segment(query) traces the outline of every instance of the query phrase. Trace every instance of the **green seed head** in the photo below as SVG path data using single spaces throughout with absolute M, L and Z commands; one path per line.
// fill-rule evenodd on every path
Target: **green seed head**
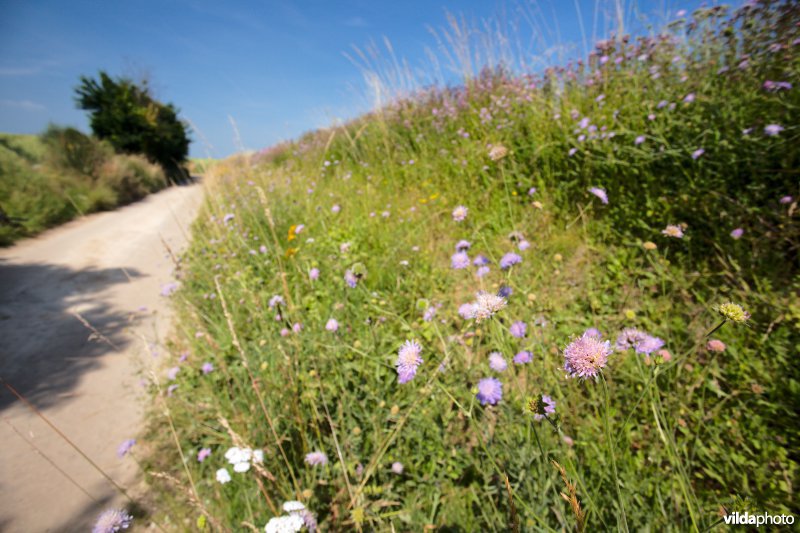
M 750 317 L 750 313 L 745 310 L 739 305 L 730 302 L 718 305 L 714 308 L 721 316 L 727 320 L 738 323 L 745 323 Z

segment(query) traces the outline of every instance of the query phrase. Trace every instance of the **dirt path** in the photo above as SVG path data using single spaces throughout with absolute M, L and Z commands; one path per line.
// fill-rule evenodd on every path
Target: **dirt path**
M 172 281 L 173 264 L 164 244 L 177 251 L 186 244 L 189 225 L 196 215 L 203 196 L 202 185 L 176 186 L 117 211 L 88 216 L 0 252 L 0 376 L 25 396 L 71 440 L 122 487 L 132 487 L 137 483 L 136 445 L 131 456 L 117 458 L 118 445 L 137 434 L 142 421 L 142 389 L 140 369 L 158 359 L 159 344 L 169 330 L 168 299 L 160 295 L 162 286 Z M 83 458 L 4 387 L 0 388 L 0 532 L 19 533 L 89 531 L 98 513 L 110 506 L 126 502 Z M 81 319 L 97 330 L 106 340 L 96 339 Z

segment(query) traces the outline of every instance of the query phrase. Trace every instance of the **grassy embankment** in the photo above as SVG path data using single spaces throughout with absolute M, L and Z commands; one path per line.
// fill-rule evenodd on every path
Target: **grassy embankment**
M 719 521 L 722 509 L 797 513 L 798 450 L 798 218 L 800 19 L 797 6 L 785 1 L 768 8 L 700 11 L 654 38 L 599 44 L 588 65 L 551 70 L 538 77 L 488 70 L 457 88 L 429 90 L 338 128 L 310 134 L 259 161 L 240 158 L 216 166 L 175 297 L 179 316 L 172 377 L 158 378 L 149 471 L 165 471 L 174 479 L 158 478 L 161 522 L 230 529 L 263 528 L 286 500 L 301 500 L 324 529 L 417 530 L 428 524 L 444 530 L 575 530 L 704 530 Z M 566 376 L 564 349 L 594 327 L 615 347 L 624 328 L 636 328 L 650 336 L 635 349 L 620 346 L 607 357 L 583 358 L 598 376 L 584 380 Z M 460 316 L 480 291 L 506 294 L 507 305 L 482 322 Z M 422 360 L 412 380 L 400 384 L 395 363 L 406 340 L 419 342 Z M 234 445 L 264 450 L 264 462 L 236 473 L 224 455 Z M 753 315 L 745 324 L 723 319 L 713 308 L 732 300 Z M 537 421 L 528 407 L 544 394 L 555 400 L 555 412 Z M 481 403 L 496 394 L 476 394 L 479 381 L 492 377 L 502 382 L 502 399 Z M 470 242 L 466 269 L 455 250 L 462 239 Z M 522 262 L 501 269 L 508 253 L 518 254 Z M 327 455 L 327 464 L 308 464 L 317 450 Z M 485 276 L 472 262 L 481 255 L 487 259 Z M 583 339 L 589 357 L 604 349 Z M 463 221 L 453 214 L 458 205 L 469 209 Z M 609 204 L 588 190 L 603 188 Z M 214 479 L 226 467 L 231 482 Z M 211 454 L 201 462 L 195 458 L 206 447 Z

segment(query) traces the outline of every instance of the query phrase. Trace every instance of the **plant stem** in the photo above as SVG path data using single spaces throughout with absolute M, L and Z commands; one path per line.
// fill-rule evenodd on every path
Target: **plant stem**
M 614 477 L 614 482 L 621 514 L 622 526 L 622 530 L 626 532 L 629 531 L 626 516 L 624 503 L 620 487 L 619 478 L 616 464 L 614 448 L 614 441 L 612 440 L 610 428 L 610 403 L 607 383 L 602 373 L 600 373 L 605 400 L 604 424 L 606 436 L 606 440 Z

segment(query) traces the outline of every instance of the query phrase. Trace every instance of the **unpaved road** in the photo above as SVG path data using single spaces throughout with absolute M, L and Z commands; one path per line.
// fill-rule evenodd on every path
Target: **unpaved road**
M 140 202 L 115 211 L 85 217 L 0 252 L 0 375 L 43 413 L 68 438 L 122 487 L 134 489 L 139 479 L 135 445 L 130 456 L 117 458 L 117 448 L 124 440 L 135 437 L 142 424 L 142 369 L 157 365 L 165 352 L 160 344 L 169 330 L 168 299 L 160 295 L 162 286 L 172 280 L 173 265 L 166 246 L 177 252 L 186 244 L 190 224 L 198 212 L 204 192 L 200 184 L 169 188 Z M 90 531 L 96 516 L 105 508 L 127 502 L 94 468 L 27 407 L 0 384 L 0 532 L 19 533 Z M 79 317 L 105 338 L 97 339 Z

